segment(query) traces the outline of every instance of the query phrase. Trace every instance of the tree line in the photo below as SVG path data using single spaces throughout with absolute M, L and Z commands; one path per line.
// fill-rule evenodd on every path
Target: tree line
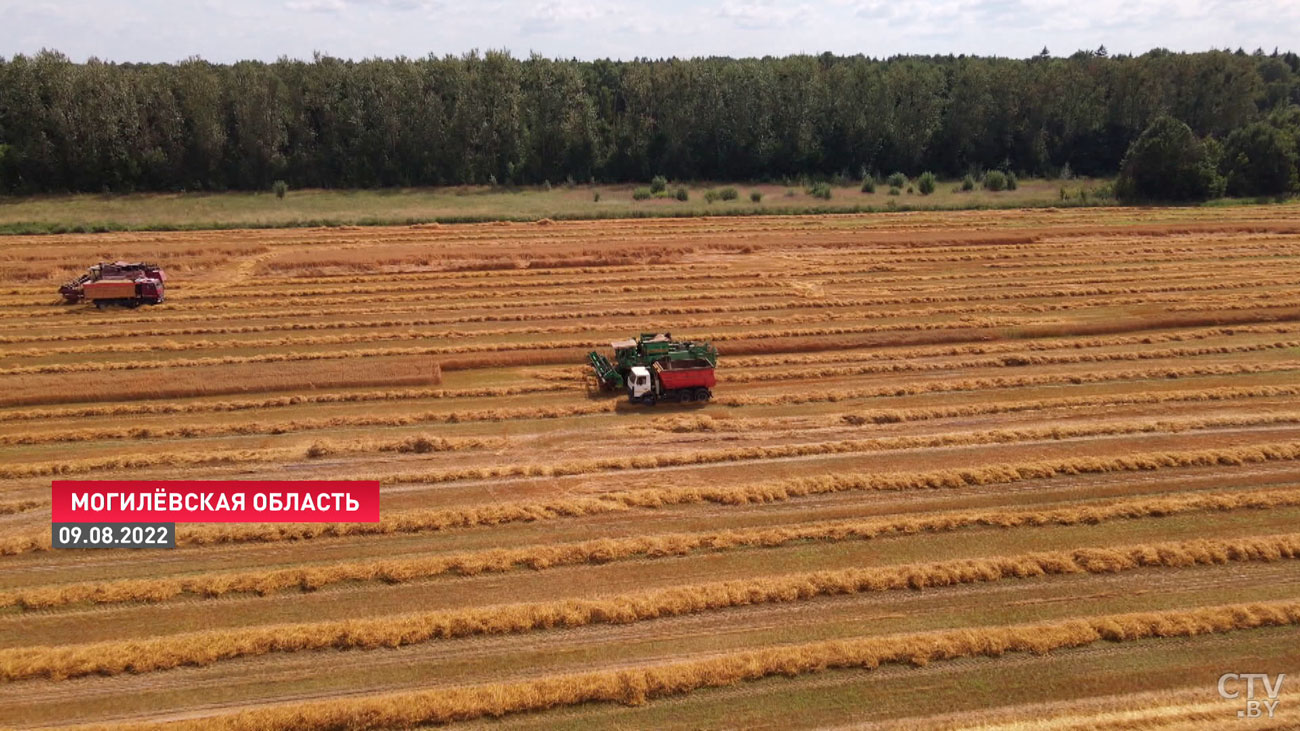
M 351 61 L 319 55 L 310 60 L 216 64 L 197 59 L 171 64 L 74 63 L 53 50 L 0 60 L 0 192 L 268 189 L 278 179 L 297 187 L 353 187 L 649 180 L 655 174 L 677 179 L 758 180 L 793 176 L 933 171 L 950 176 L 995 169 L 1031 175 L 1054 175 L 1066 166 L 1077 175 L 1114 175 L 1130 146 L 1153 122 L 1167 116 L 1184 122 L 1197 138 L 1221 139 L 1300 102 L 1300 58 L 1293 53 L 1236 52 L 1107 54 L 1104 48 L 1063 58 L 1044 54 L 1028 59 L 944 56 L 872 58 L 823 55 L 739 59 L 715 58 L 586 62 L 474 52 L 459 56 Z

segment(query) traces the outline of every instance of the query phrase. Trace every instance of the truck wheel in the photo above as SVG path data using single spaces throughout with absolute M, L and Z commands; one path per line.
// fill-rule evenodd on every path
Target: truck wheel
M 711 399 L 711 392 L 706 388 L 703 387 L 696 390 L 695 394 L 695 398 L 697 401 L 706 402 Z
M 651 407 L 655 406 L 657 402 L 657 397 L 653 394 L 649 394 L 644 397 L 643 402 L 646 405 Z
M 679 400 L 683 403 L 690 403 L 696 400 L 696 392 L 690 389 L 686 389 L 680 393 Z
M 96 309 L 103 310 L 105 305 L 103 301 L 96 300 L 95 302 L 94 300 L 94 305 Z

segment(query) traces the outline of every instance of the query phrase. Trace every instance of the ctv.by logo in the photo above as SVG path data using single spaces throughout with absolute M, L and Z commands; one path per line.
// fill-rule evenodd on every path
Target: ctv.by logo
M 1267 718 L 1272 719 L 1280 702 L 1278 699 L 1283 681 L 1286 677 L 1285 673 L 1279 673 L 1274 681 L 1267 673 L 1225 673 L 1218 679 L 1218 692 L 1222 698 L 1230 700 L 1242 698 L 1241 684 L 1245 683 L 1245 709 L 1236 711 L 1239 718 L 1260 718 L 1267 714 Z M 1256 700 L 1256 681 L 1260 683 L 1266 700 Z

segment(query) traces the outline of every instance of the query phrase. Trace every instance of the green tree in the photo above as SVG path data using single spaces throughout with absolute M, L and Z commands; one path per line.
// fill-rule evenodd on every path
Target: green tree
M 1226 177 L 1228 194 L 1241 196 L 1272 195 L 1289 192 L 1297 186 L 1297 153 L 1295 136 L 1280 128 L 1263 122 L 1257 122 L 1231 132 L 1223 146 L 1223 156 L 1220 166 Z
M 231 136 L 225 150 L 226 179 L 237 187 L 245 189 L 264 189 L 285 171 L 287 134 L 279 98 L 283 92 L 279 79 L 266 64 L 255 62 L 239 62 L 232 70 L 228 113 L 231 118 Z
M 1123 200 L 1149 200 L 1190 201 L 1203 200 L 1221 195 L 1223 191 L 1223 181 L 1216 171 L 1216 162 L 1207 152 L 1205 146 L 1185 123 L 1165 115 L 1154 121 L 1131 146 L 1124 158 L 1115 188 L 1116 196 Z

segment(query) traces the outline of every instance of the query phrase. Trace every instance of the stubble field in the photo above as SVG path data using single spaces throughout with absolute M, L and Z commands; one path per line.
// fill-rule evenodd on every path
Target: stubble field
M 832 726 L 845 724 L 1180 728 L 1235 723 L 1238 706 L 1215 691 L 1222 672 L 1300 672 L 1300 207 L 1289 205 L 1219 209 L 1079 209 L 83 235 L 0 239 L 0 727 L 165 723 L 236 728 L 389 727 L 455 722 L 511 728 Z M 345 525 L 181 525 L 175 551 L 50 551 L 49 481 L 57 478 L 380 479 L 383 522 Z M 715 343 L 721 353 L 714 403 L 647 408 L 592 391 L 582 354 L 649 330 Z M 56 285 L 98 259 L 155 259 L 169 271 L 167 304 L 130 311 L 57 305 Z M 1300 720 L 1293 690 L 1285 687 L 1275 726 Z

